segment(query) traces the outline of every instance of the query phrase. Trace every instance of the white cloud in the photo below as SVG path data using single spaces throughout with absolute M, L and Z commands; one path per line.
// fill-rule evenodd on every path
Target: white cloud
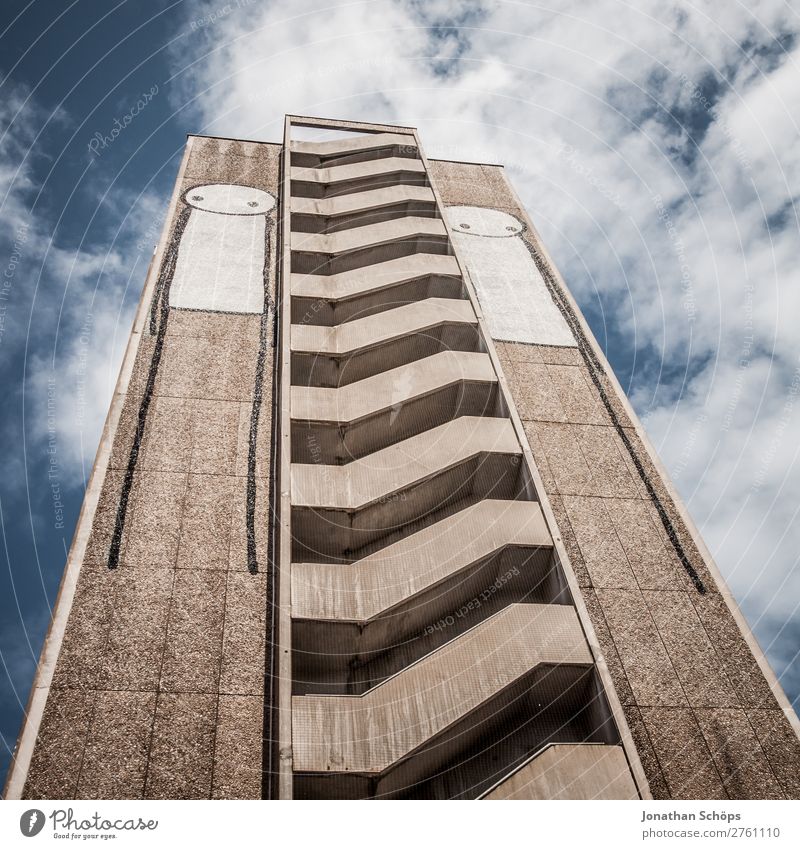
M 33 145 L 37 124 L 47 116 L 25 88 L 6 83 L 7 95 L 0 108 L 3 143 L 0 153 L 0 220 L 4 237 L 0 243 L 12 273 L 0 299 L 0 345 L 8 361 L 25 362 L 25 379 L 8 390 L 22 393 L 24 400 L 24 431 L 17 415 L 4 418 L 6 441 L 23 449 L 9 454 L 5 467 L 6 480 L 18 480 L 20 494 L 27 491 L 33 501 L 49 485 L 50 450 L 55 450 L 58 484 L 64 490 L 82 485 L 90 472 L 128 336 L 136 298 L 153 246 L 141 237 L 163 213 L 163 202 L 149 192 L 131 199 L 129 208 L 119 206 L 123 191 L 116 192 L 113 216 L 108 215 L 108 199 L 99 194 L 96 201 L 100 214 L 119 227 L 105 242 L 87 238 L 78 246 L 63 244 L 53 232 L 50 216 L 30 207 L 42 187 L 35 177 L 38 148 Z

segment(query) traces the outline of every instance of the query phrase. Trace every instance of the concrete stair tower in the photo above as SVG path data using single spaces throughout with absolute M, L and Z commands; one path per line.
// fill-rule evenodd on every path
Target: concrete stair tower
M 635 798 L 648 793 L 634 775 L 575 597 L 553 542 L 533 461 L 483 324 L 478 303 L 454 248 L 415 133 L 356 127 L 331 141 L 295 141 L 288 118 L 283 177 L 283 298 L 281 346 L 281 601 L 284 656 L 280 676 L 282 715 L 280 795 L 298 798 L 532 798 L 556 794 L 563 798 Z

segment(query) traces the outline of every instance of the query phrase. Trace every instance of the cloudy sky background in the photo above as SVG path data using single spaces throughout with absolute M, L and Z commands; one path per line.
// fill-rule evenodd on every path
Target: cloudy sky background
M 0 25 L 0 359 L 4 372 L 0 422 L 4 472 L 0 481 L 0 519 L 5 567 L 0 572 L 0 724 L 3 770 L 13 745 L 138 298 L 187 132 L 279 141 L 284 112 L 417 125 L 429 156 L 503 163 L 637 410 L 793 703 L 800 702 L 800 578 L 798 574 L 800 487 L 800 231 L 797 204 L 800 187 L 800 11 L 782 0 L 668 2 L 651 0 L 460 2 L 410 0 L 231 2 L 4 2 Z M 128 126 L 106 143 L 117 121 Z M 152 97 L 133 115 L 144 92 Z

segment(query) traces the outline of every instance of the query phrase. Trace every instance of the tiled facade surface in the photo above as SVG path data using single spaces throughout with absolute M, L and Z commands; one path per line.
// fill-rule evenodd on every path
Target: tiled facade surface
M 715 579 L 607 374 L 592 363 L 591 342 L 579 339 L 578 347 L 555 347 L 495 340 L 495 345 L 575 573 L 655 798 L 797 798 L 800 769 L 800 742 L 740 630 Z M 446 205 L 471 205 L 505 211 L 525 222 L 525 216 L 500 167 L 433 161 L 433 177 Z M 659 500 L 696 579 L 691 577 L 667 531 L 655 501 Z M 542 264 L 547 263 L 530 229 L 522 236 Z M 558 298 L 561 284 L 553 276 Z
M 109 568 L 109 553 L 135 432 L 158 341 L 158 325 L 149 324 L 160 269 L 153 268 L 134 329 L 135 358 L 128 382 L 123 369 L 116 401 L 121 407 L 106 469 L 95 469 L 103 484 L 77 578 L 77 586 L 22 795 L 29 798 L 261 798 L 267 619 L 274 310 L 265 317 L 267 334 L 262 336 L 262 315 L 168 309 L 166 330 L 135 468 L 116 568 Z M 177 191 L 215 182 L 253 186 L 277 196 L 280 146 L 194 137 Z M 248 559 L 247 526 L 249 444 L 257 369 L 263 381 L 255 467 L 252 471 L 256 564 Z M 275 213 L 266 218 L 270 261 L 266 276 L 270 301 L 275 304 Z M 161 242 L 169 249 L 183 205 L 181 200 Z

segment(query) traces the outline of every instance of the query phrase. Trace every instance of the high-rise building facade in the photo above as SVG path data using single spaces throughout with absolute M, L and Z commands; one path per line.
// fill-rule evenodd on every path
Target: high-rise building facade
M 800 798 L 800 747 L 796 717 L 660 464 L 593 336 L 499 166 L 426 159 L 414 129 L 288 117 L 282 144 L 190 136 L 160 242 L 156 249 L 90 482 L 6 788 L 7 798 Z M 308 140 L 308 127 L 327 132 L 326 140 Z

